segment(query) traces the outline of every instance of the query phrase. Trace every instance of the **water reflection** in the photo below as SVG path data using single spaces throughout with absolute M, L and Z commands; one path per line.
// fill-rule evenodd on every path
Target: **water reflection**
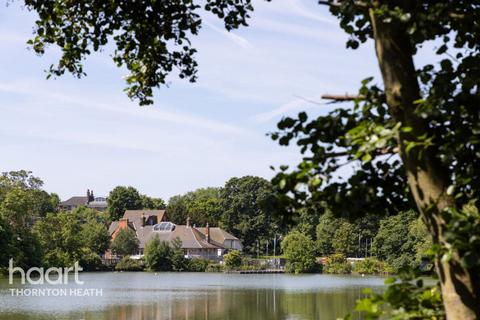
M 129 319 L 148 320 L 152 319 L 187 320 L 194 319 L 215 320 L 219 319 L 236 320 L 272 319 L 336 319 L 343 316 L 352 310 L 364 287 L 379 287 L 383 280 L 379 278 L 363 279 L 347 277 L 319 276 L 315 277 L 267 276 L 262 277 L 196 274 L 192 275 L 175 274 L 153 278 L 153 275 L 133 275 L 129 277 L 107 274 L 102 277 L 91 275 L 90 283 L 95 280 L 96 286 L 104 288 L 104 296 L 100 298 L 38 297 L 9 297 L 5 290 L 5 286 L 0 286 L 0 319 L 94 319 L 125 320 Z M 104 277 L 110 278 L 111 282 L 105 281 Z

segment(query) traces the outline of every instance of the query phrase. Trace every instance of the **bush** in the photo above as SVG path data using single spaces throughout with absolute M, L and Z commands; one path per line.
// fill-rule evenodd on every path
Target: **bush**
M 286 267 L 286 271 L 292 273 L 297 273 L 315 272 L 317 268 L 317 264 L 315 254 L 315 244 L 310 237 L 297 231 L 295 231 L 288 234 L 283 240 L 281 244 L 282 249 L 287 260 Z
M 117 271 L 141 271 L 143 270 L 142 261 L 140 260 L 135 260 L 130 258 L 129 256 L 125 256 L 116 264 L 115 269 Z
M 156 271 L 172 271 L 172 257 L 174 252 L 172 248 L 168 242 L 160 240 L 157 234 L 153 239 L 148 242 L 145 248 L 144 255 L 145 253 L 145 262 L 146 266 L 149 270 Z
M 242 261 L 241 252 L 237 250 L 232 250 L 234 251 L 231 251 L 225 255 L 224 254 L 224 258 L 225 266 L 229 269 L 236 269 L 242 265 Z
M 386 261 L 393 269 L 396 273 L 405 268 L 416 268 L 420 266 L 426 256 L 426 252 L 432 245 L 431 238 L 424 224 L 418 216 L 417 212 L 411 211 L 407 211 L 386 218 L 381 221 L 380 229 L 374 239 L 373 244 L 373 251 L 374 255 L 383 261 Z
M 84 250 L 82 251 L 84 251 L 82 256 L 79 262 L 79 264 L 83 269 L 85 271 L 97 271 L 103 269 L 103 266 L 102 261 L 99 255 L 93 252 L 92 252 L 88 249 Z
M 223 272 L 224 270 L 224 266 L 220 264 L 216 263 L 209 263 L 206 270 L 208 272 Z
M 328 256 L 326 259 L 325 265 L 323 267 L 323 272 L 331 274 L 347 274 L 351 273 L 352 269 L 352 267 L 343 254 L 337 254 L 339 253 Z
M 177 238 L 172 241 L 173 249 L 171 260 L 172 266 L 172 270 L 177 272 L 186 271 L 188 270 L 188 260 L 185 256 L 184 251 L 182 248 L 182 241 L 178 238 Z
M 206 271 L 209 264 L 209 261 L 205 259 L 201 258 L 193 258 L 188 261 L 188 271 L 195 272 L 204 272 Z
M 120 230 L 111 244 L 111 249 L 114 254 L 123 255 L 128 255 L 135 254 L 139 247 L 139 242 L 136 236 L 135 231 L 129 228 Z
M 391 270 L 386 263 L 378 260 L 379 259 L 373 258 L 365 258 L 364 260 L 358 261 L 354 263 L 353 268 L 354 272 L 361 274 L 382 274 L 389 273 L 392 271 Z

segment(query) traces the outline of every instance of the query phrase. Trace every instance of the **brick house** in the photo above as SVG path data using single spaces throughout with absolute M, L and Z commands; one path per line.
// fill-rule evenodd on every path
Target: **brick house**
M 177 225 L 169 222 L 165 210 L 127 210 L 124 215 L 119 221 L 115 221 L 110 225 L 109 232 L 113 240 L 121 229 L 129 228 L 134 231 L 139 241 L 139 248 L 137 255 L 142 256 L 147 243 L 155 237 L 158 236 L 161 241 L 171 242 L 175 239 L 180 239 L 182 244 L 182 248 L 188 258 L 198 257 L 215 260 L 221 259 L 228 250 L 242 250 L 242 245 L 239 239 L 220 228 L 207 226 L 200 228 L 191 225 L 189 217 L 184 225 Z M 112 257 L 106 254 L 107 259 Z

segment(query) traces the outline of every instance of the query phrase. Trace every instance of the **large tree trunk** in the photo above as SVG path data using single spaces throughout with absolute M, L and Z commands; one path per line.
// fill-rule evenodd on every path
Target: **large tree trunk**
M 416 147 L 406 153 L 406 141 L 419 141 L 418 137 L 428 132 L 428 127 L 426 122 L 415 114 L 415 101 L 421 98 L 413 61 L 413 50 L 407 34 L 401 25 L 394 22 L 385 22 L 375 14 L 374 10 L 370 9 L 370 17 L 374 35 L 376 52 L 383 79 L 387 103 L 392 117 L 403 126 L 412 128 L 411 132 L 400 132 L 397 137 L 401 157 L 405 167 L 409 186 L 418 207 L 435 243 L 443 246 L 445 243 L 443 234 L 445 223 L 442 217 L 442 211 L 454 203 L 446 191 L 450 183 L 448 170 L 443 168 L 435 156 L 436 152 L 434 147 L 424 150 Z M 442 295 L 448 320 L 459 319 L 463 320 L 480 319 L 480 300 L 479 291 L 470 272 L 460 265 L 460 256 L 455 255 L 449 262 L 442 262 L 439 257 L 436 263 L 437 270 L 441 283 Z

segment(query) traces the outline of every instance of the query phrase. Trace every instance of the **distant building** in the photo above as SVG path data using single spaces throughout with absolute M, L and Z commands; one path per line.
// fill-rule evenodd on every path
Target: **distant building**
M 105 197 L 95 197 L 93 191 L 87 190 L 87 196 L 76 196 L 72 197 L 65 201 L 60 202 L 59 206 L 61 210 L 70 211 L 78 207 L 84 206 L 90 208 L 100 211 L 104 211 L 107 207 L 107 202 Z
M 146 244 L 151 240 L 158 235 L 160 240 L 171 242 L 175 239 L 180 239 L 182 243 L 182 248 L 187 258 L 192 258 L 196 257 L 215 260 L 221 258 L 229 249 L 242 250 L 242 245 L 239 239 L 220 228 L 207 226 L 200 228 L 190 225 L 190 218 L 187 219 L 186 225 L 178 225 L 168 222 L 168 218 L 164 210 L 127 210 L 121 220 L 115 221 L 110 225 L 109 232 L 114 240 L 120 230 L 128 228 L 134 231 L 139 241 L 139 246 L 138 255 L 143 255 Z M 113 256 L 108 251 L 105 257 L 109 259 Z

